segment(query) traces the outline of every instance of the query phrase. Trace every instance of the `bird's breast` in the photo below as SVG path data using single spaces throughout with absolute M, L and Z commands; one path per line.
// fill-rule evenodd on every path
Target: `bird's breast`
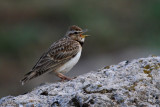
M 75 56 L 63 65 L 56 71 L 62 73 L 67 73 L 69 71 L 73 68 L 73 65 L 74 67 L 79 60 L 81 55 L 82 49 L 80 46 L 79 52 L 75 55 L 77 56 Z

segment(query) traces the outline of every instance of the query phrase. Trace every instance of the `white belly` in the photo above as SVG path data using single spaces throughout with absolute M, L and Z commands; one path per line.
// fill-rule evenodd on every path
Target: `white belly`
M 80 48 L 80 50 L 75 57 L 70 60 L 58 69 L 57 72 L 63 73 L 67 73 L 69 71 L 73 68 L 73 65 L 74 67 L 80 58 L 82 50 L 82 48 Z

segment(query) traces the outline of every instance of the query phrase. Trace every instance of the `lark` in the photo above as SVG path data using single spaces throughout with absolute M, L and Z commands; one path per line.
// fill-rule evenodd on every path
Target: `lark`
M 28 81 L 41 75 L 46 73 L 53 72 L 54 72 L 54 74 L 60 78 L 61 78 L 62 81 L 66 80 L 70 80 L 72 79 L 68 77 L 63 74 L 66 73 L 72 69 L 76 64 L 79 60 L 81 55 L 83 43 L 84 43 L 85 39 L 88 35 L 84 35 L 84 33 L 88 30 L 83 30 L 79 27 L 75 25 L 74 25 L 70 27 L 69 28 L 69 29 L 64 37 L 57 41 L 52 44 L 47 51 L 43 53 L 43 54 L 39 59 L 35 65 L 31 70 L 31 71 L 27 73 L 21 81 L 22 85 L 23 85 Z

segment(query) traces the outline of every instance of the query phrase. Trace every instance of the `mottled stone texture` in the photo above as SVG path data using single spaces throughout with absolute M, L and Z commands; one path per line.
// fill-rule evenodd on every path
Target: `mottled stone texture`
M 8 96 L 0 99 L 0 106 L 21 106 L 48 107 L 52 106 L 53 107 L 69 107 L 73 106 L 80 107 L 111 107 L 115 106 L 122 107 L 126 107 L 130 106 L 135 107 L 150 107 L 154 106 L 155 107 L 159 107 L 160 103 L 160 57 L 154 56 L 146 58 L 142 58 L 131 61 L 124 61 L 116 65 L 107 66 L 97 71 L 88 73 L 80 76 L 70 81 L 66 82 L 48 83 L 42 86 L 38 87 L 32 91 L 24 95 L 20 95 L 15 97 L 13 96 Z

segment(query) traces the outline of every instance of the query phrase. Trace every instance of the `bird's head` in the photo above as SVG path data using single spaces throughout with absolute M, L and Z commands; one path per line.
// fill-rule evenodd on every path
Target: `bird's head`
M 83 33 L 84 33 L 88 30 L 83 30 L 79 27 L 75 25 L 74 25 L 70 27 L 66 34 L 66 36 L 81 43 L 84 43 L 85 39 L 85 37 L 90 36 L 88 35 L 83 35 Z

